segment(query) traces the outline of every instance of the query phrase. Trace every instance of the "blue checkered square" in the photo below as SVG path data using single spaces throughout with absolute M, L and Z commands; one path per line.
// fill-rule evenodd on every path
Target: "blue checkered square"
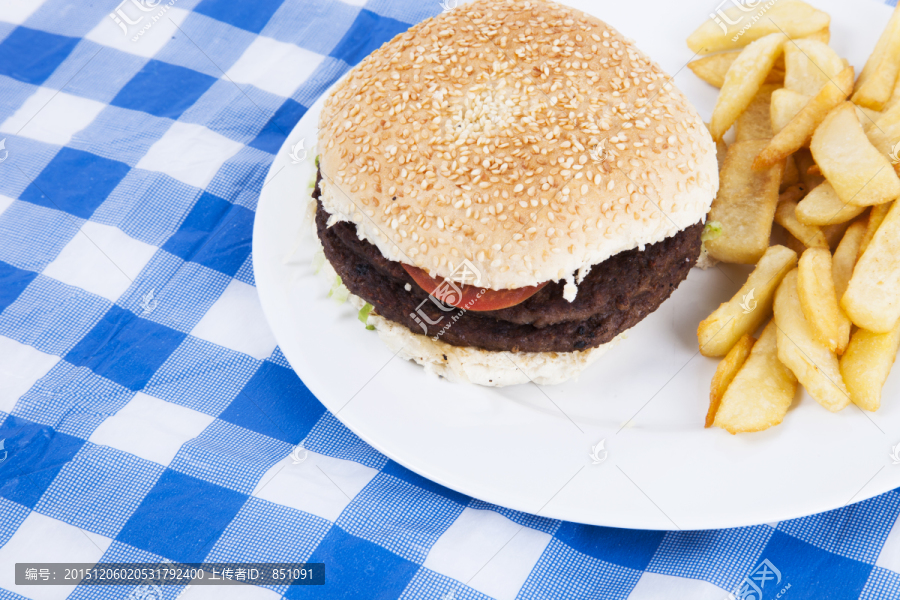
M 47 87 L 63 90 L 67 93 L 95 100 L 107 104 L 119 93 L 126 83 L 136 75 L 147 62 L 145 58 L 89 42 L 85 40 L 63 61 L 59 67 L 43 84 Z M 142 128 L 135 128 L 133 132 L 139 134 Z
M 0 216 L 0 238 L 7 242 L 0 247 L 0 260 L 19 268 L 37 272 L 41 271 L 56 258 L 65 246 L 78 234 L 83 222 L 67 213 L 22 201 L 18 201 L 11 204 Z M 35 242 L 40 238 L 40 243 Z
M 291 586 L 284 597 L 289 599 L 312 598 L 351 600 L 370 600 L 374 598 L 398 598 L 418 569 L 417 565 L 402 558 L 381 546 L 349 534 L 338 526 L 333 526 L 310 557 L 308 562 L 324 562 L 327 566 L 327 585 L 317 589 L 307 586 Z M 390 573 L 391 577 L 384 577 L 381 573 Z
M 88 34 L 101 19 L 105 18 L 111 8 L 103 4 L 93 4 L 89 3 L 74 5 L 67 0 L 47 0 L 26 20 L 25 25 L 40 30 L 73 37 L 82 37 Z
M 234 276 L 234 279 L 255 287 L 256 285 L 253 267 L 252 253 L 247 258 Z
M 333 457 L 353 461 L 380 471 L 388 462 L 388 458 L 364 442 L 329 412 L 326 412 L 303 441 L 304 447 L 310 450 Z M 275 352 L 270 360 L 274 363 L 289 369 L 289 366 L 281 353 L 280 348 L 276 348 Z
M 22 82 L 4 75 L 0 75 L 0 122 L 4 121 L 11 116 L 21 107 L 25 100 L 34 94 L 38 88 L 34 85 Z
M 5 75 L 20 81 L 37 85 L 42 84 L 75 48 L 79 41 L 75 38 L 57 35 L 21 26 L 8 35 L 0 45 L 0 75 Z
M 17 198 L 30 186 L 34 180 L 59 152 L 59 146 L 13 135 L 4 136 L 6 149 L 9 153 L 8 157 L 0 166 L 0 194 L 13 198 Z
M 454 498 L 452 494 L 441 494 L 425 489 L 382 471 L 354 498 L 335 523 L 350 534 L 374 543 L 416 564 L 424 562 L 428 550 L 459 516 L 465 507 L 465 498 L 461 496 Z
M 217 417 L 238 395 L 263 362 L 246 355 L 193 337 L 188 337 L 159 369 L 145 388 L 146 394 Z
M 288 99 L 277 109 L 257 136 L 249 145 L 271 154 L 275 154 L 287 138 L 288 134 L 304 115 L 308 109 L 294 100 Z
M 880 600 L 896 598 L 900 598 L 900 574 L 894 572 L 877 566 L 873 569 L 858 600 Z
M 775 530 L 766 525 L 752 527 L 706 531 L 667 532 L 646 570 L 650 572 L 704 580 L 731 591 L 764 557 L 762 552 Z M 704 557 L 695 561 L 694 557 Z
M 74 457 L 84 444 L 84 440 L 53 430 L 53 428 L 33 422 L 23 418 L 9 415 L 0 427 L 0 439 L 4 440 L 4 446 L 9 455 L 6 461 L 0 463 L 0 496 L 29 508 L 33 508 L 44 492 L 51 484 L 58 474 L 63 465 Z
M 355 20 L 343 37 L 331 51 L 329 55 L 335 58 L 339 59 L 352 66 L 357 64 L 383 44 L 409 28 L 407 24 L 389 17 L 385 17 L 366 9 L 361 9 L 357 15 Z
M 74 135 L 70 143 L 71 147 L 134 167 L 149 150 L 152 145 L 159 140 L 172 125 L 172 120 L 155 117 L 149 115 L 112 106 L 107 106 L 88 127 Z M 135 171 L 129 171 L 122 183 L 136 176 Z M 121 195 L 128 192 L 117 190 L 113 195 Z
M 166 63 L 182 66 L 218 79 L 233 65 L 255 38 L 254 34 L 208 17 L 194 11 L 187 17 L 171 40 L 162 48 L 155 58 Z M 234 86 L 226 79 L 221 82 Z
M 113 305 L 100 321 L 64 358 L 75 366 L 86 366 L 96 373 L 133 390 L 141 389 L 184 339 L 185 334 L 139 317 L 128 311 Z
M 202 480 L 167 469 L 119 533 L 117 540 L 177 561 L 190 562 L 202 562 L 221 535 L 247 500 L 247 496 Z
M 578 551 L 558 539 L 553 538 L 523 585 L 517 597 L 522 600 L 542 600 L 546 598 L 580 598 L 601 600 L 625 600 L 640 578 L 641 571 L 611 563 Z M 627 533 L 630 530 L 619 530 Z
M 34 280 L 37 276 L 37 273 L 20 269 L 4 262 L 0 262 L 0 314 L 4 311 L 19 298 L 26 289 Z
M 116 413 L 130 401 L 135 393 L 82 367 L 75 367 L 64 361 L 60 361 L 24 395 L 19 400 L 14 411 L 16 416 L 24 417 L 53 427 L 58 431 L 84 439 L 88 439 L 95 429 L 109 416 Z
M 215 20 L 220 21 L 253 33 L 260 33 L 266 24 L 275 13 L 284 0 L 259 0 L 253 3 L 237 3 L 226 0 L 204 0 L 196 6 L 196 12 L 210 17 Z
M 90 153 L 69 148 L 62 148 L 47 166 L 19 197 L 22 200 L 41 206 L 58 209 L 81 218 L 88 219 L 102 202 L 113 190 L 129 170 L 128 165 L 118 161 L 106 159 Z
M 333 49 L 339 38 L 335 33 L 342 34 L 349 30 L 359 12 L 359 7 L 342 2 L 315 2 L 309 3 L 285 2 L 278 9 L 274 16 L 265 26 L 261 32 L 262 35 L 285 42 L 294 44 L 319 54 L 326 55 Z
M 176 119 L 195 102 L 215 83 L 216 79 L 208 75 L 186 68 L 151 59 L 121 90 L 110 103 L 115 106 L 132 110 L 145 112 L 155 116 Z
M 223 561 L 266 562 L 305 562 L 333 525 L 329 521 L 313 515 L 251 496 L 218 540 L 207 558 L 208 562 Z
M 251 147 L 245 147 L 225 163 L 208 186 L 208 191 L 227 199 L 236 205 L 245 208 L 250 211 L 255 211 L 261 190 L 273 158 L 261 151 Z M 244 219 L 247 213 L 241 213 L 240 218 Z
M 451 598 L 455 600 L 491 600 L 491 597 L 481 593 L 452 578 L 423 567 L 417 571 L 415 575 L 401 595 L 399 600 L 417 600 L 425 598 L 434 599 Z
M 278 107 L 284 99 L 250 86 L 239 86 L 227 79 L 220 79 L 189 109 L 181 116 L 180 121 L 198 124 L 229 138 L 246 144 L 255 138 L 265 125 L 269 117 Z
M 172 469 L 245 494 L 250 494 L 264 474 L 275 464 L 291 452 L 292 446 L 285 442 L 268 437 L 217 419 L 197 437 L 184 443 L 170 465 Z
M 162 474 L 164 467 L 113 448 L 88 443 L 61 470 L 35 507 L 35 511 L 92 532 L 111 538 L 115 537 Z
M 183 259 L 193 261 L 231 276 L 235 274 L 249 254 L 253 219 L 253 214 L 245 208 L 235 205 L 206 191 L 200 197 L 175 234 L 173 234 L 162 249 Z
M 45 276 L 38 276 L 0 315 L 0 334 L 36 348 L 46 353 L 61 356 L 74 347 L 100 320 L 111 304 L 108 300 Z M 32 275 L 21 271 L 16 275 L 9 275 L 9 267 L 3 267 L 0 262 L 0 273 L 6 272 L 10 287 L 0 293 L 0 301 L 16 292 L 16 285 L 22 285 Z

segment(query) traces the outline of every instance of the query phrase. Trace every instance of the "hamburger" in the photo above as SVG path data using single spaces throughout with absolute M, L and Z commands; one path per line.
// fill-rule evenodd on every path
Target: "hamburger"
M 423 22 L 391 40 L 355 67 L 327 98 L 320 118 L 318 170 L 314 192 L 316 229 L 325 257 L 369 323 L 396 354 L 448 379 L 493 386 L 522 383 L 557 384 L 578 375 L 632 327 L 658 308 L 686 277 L 700 255 L 703 223 L 719 185 L 715 145 L 702 119 L 666 74 L 631 42 L 601 20 L 568 7 L 539 0 L 485 0 L 467 4 Z

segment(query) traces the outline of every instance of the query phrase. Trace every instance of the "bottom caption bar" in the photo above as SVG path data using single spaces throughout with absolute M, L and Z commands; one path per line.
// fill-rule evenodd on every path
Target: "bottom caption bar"
M 325 563 L 15 563 L 15 585 L 238 585 L 242 584 L 261 585 L 325 585 Z

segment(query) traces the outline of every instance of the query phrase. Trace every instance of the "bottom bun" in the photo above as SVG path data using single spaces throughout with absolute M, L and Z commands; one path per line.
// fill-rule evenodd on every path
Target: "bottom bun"
M 500 387 L 533 382 L 540 385 L 555 385 L 573 379 L 620 341 L 626 334 L 620 334 L 610 342 L 588 350 L 564 353 L 489 351 L 471 347 L 459 347 L 410 331 L 405 327 L 387 320 L 377 315 L 369 315 L 368 324 L 374 326 L 380 338 L 398 357 L 415 362 L 424 367 L 426 371 L 454 382 L 472 383 L 484 386 Z M 354 302 L 359 301 L 361 307 L 362 301 L 354 297 Z

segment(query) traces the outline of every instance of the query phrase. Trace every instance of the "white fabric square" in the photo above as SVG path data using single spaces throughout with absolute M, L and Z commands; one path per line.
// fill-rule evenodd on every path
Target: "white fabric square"
M 0 411 L 10 413 L 18 399 L 23 395 L 61 359 L 56 356 L 46 354 L 32 347 L 0 335 Z
M 62 146 L 70 142 L 74 134 L 86 128 L 106 106 L 101 102 L 68 94 L 40 86 L 35 93 L 25 100 L 21 107 L 0 125 L 0 134 L 5 133 L 15 134 L 39 141 Z
M 513 600 L 519 591 L 552 538 L 549 534 L 516 524 L 500 514 L 493 511 L 466 508 L 434 545 L 427 556 L 423 566 L 458 580 L 467 581 L 469 586 L 498 600 Z
M 689 598 L 693 600 L 721 600 L 728 594 L 723 589 L 705 581 L 645 572 L 641 577 L 629 596 L 629 600 L 670 600 L 674 598 Z
M 25 22 L 37 8 L 41 6 L 42 2 L 34 0 L 4 0 L 3 4 L 2 21 L 8 23 L 17 24 L 21 24 Z
M 277 343 L 264 316 L 256 288 L 237 280 L 232 280 L 221 296 L 203 317 L 190 333 L 194 336 L 249 355 L 258 359 L 264 359 L 270 356 L 276 347 Z
M 213 421 L 214 417 L 171 403 L 138 392 L 132 400 L 116 414 L 105 419 L 89 438 L 91 442 L 116 448 L 167 467 L 184 443 L 195 438 Z
M 98 295 L 114 302 L 124 293 L 157 251 L 155 247 L 132 238 L 117 228 L 88 221 L 63 249 L 54 261 L 45 268 L 42 274 Z
M 180 26 L 190 12 L 180 9 L 166 6 L 169 2 L 163 2 L 158 6 L 148 11 L 140 10 L 136 3 L 126 0 L 110 10 L 92 31 L 85 36 L 88 40 L 128 53 L 148 58 L 155 56 L 179 31 L 176 25 Z M 114 19 L 110 14 L 115 14 L 119 22 Z
M 250 84 L 265 91 L 288 98 L 312 74 L 325 58 L 324 56 L 301 48 L 295 45 L 260 36 L 251 43 L 242 55 L 226 73 L 227 77 L 239 84 Z
M 252 495 L 279 504 L 291 507 L 335 522 L 343 510 L 360 491 L 376 476 L 379 471 L 354 462 L 325 456 L 311 451 L 302 450 L 293 454 L 303 460 L 299 462 L 290 455 L 277 463 L 262 477 Z
M 2 195 L 0 195 L 0 215 L 15 201 L 15 199 Z M 0 151 L 0 154 L 2 154 L 2 151 Z
M 194 187 L 205 188 L 225 161 L 235 155 L 243 146 L 238 142 L 231 140 L 200 125 L 180 122 L 175 122 L 158 141 L 153 144 L 147 153 L 137 164 L 137 168 L 161 172 Z
M 11 566 L 16 563 L 35 562 L 49 563 L 54 562 L 86 563 L 95 564 L 113 541 L 101 535 L 84 531 L 76 527 L 32 511 L 7 543 L 0 550 L 0 564 L 10 566 L 0 570 L 0 587 L 34 600 L 62 600 L 72 593 L 75 586 L 50 585 L 42 586 L 16 586 L 14 570 Z

